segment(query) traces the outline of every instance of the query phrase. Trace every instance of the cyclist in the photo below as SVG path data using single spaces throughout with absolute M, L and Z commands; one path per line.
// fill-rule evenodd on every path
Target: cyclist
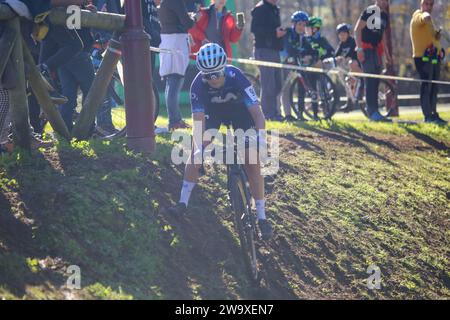
M 296 11 L 291 17 L 292 27 L 288 29 L 284 39 L 284 50 L 281 52 L 285 62 L 289 64 L 298 64 L 300 61 L 302 65 L 310 65 L 312 61 L 317 60 L 318 51 L 312 48 L 311 45 L 306 36 L 305 30 L 310 17 L 305 11 Z M 299 98 L 299 111 L 298 120 L 303 121 L 307 120 L 303 117 L 304 105 L 305 91 L 303 87 L 299 86 L 299 90 L 298 94 Z M 287 121 L 294 120 L 290 112 L 290 106 L 284 106 Z M 283 92 L 288 89 L 283 87 Z M 290 80 L 285 83 L 289 85 Z
M 310 43 L 312 48 L 317 51 L 317 58 L 318 58 L 314 64 L 315 67 L 322 68 L 323 66 L 322 61 L 326 59 L 334 57 L 334 50 L 326 38 L 322 36 L 320 31 L 323 24 L 322 18 L 314 16 L 310 16 L 307 26 L 306 31 L 308 35 L 308 40 Z M 316 73 L 306 73 L 305 78 L 309 83 L 312 88 L 316 88 L 319 78 L 320 74 Z M 312 107 L 315 121 L 321 120 L 318 116 L 318 103 L 313 96 Z
M 337 26 L 336 31 L 340 42 L 339 43 L 335 56 L 337 62 L 346 64 L 352 72 L 362 72 L 361 66 L 357 56 L 356 47 L 356 43 L 355 39 L 351 35 L 351 25 L 346 23 L 342 23 Z M 353 103 L 351 97 L 348 97 L 347 103 L 344 109 L 349 110 L 353 109 Z M 363 83 L 361 80 L 360 84 L 361 84 L 360 88 L 357 88 L 357 95 L 356 100 L 359 100 L 361 98 L 363 87 Z M 354 82 L 349 85 L 354 86 L 355 84 Z
M 241 129 L 245 131 L 252 128 L 258 130 L 265 130 L 265 119 L 254 89 L 249 81 L 238 68 L 227 64 L 227 56 L 223 48 L 215 43 L 209 43 L 201 47 L 197 55 L 196 64 L 200 72 L 193 81 L 191 88 L 191 102 L 194 125 L 193 132 L 202 132 L 202 141 L 197 141 L 195 136 L 192 152 L 186 166 L 179 203 L 167 211 L 174 215 L 184 215 L 187 211 L 187 206 L 193 189 L 198 179 L 200 166 L 192 162 L 194 155 L 202 152 L 211 141 L 203 141 L 203 131 L 210 129 L 218 129 L 223 124 L 231 124 L 234 130 Z M 271 239 L 273 232 L 271 224 L 266 218 L 264 192 L 264 181 L 258 160 L 258 164 L 244 164 L 245 170 L 249 178 L 251 194 L 255 200 L 259 226 L 263 239 Z M 259 144 L 264 146 L 265 142 L 261 136 L 257 136 Z
M 318 55 L 319 60 L 318 66 L 322 66 L 320 62 L 327 58 L 331 58 L 335 56 L 335 51 L 334 49 L 326 38 L 322 36 L 321 31 L 320 31 L 323 24 L 322 18 L 313 16 L 309 18 L 307 31 L 312 48 L 318 50 Z

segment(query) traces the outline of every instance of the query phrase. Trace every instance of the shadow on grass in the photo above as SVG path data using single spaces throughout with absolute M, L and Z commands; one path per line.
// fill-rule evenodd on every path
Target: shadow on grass
M 404 125 L 403 128 L 409 133 L 419 140 L 420 140 L 427 144 L 436 150 L 445 151 L 450 154 L 450 148 L 444 142 L 438 141 L 433 138 L 414 129 L 407 125 Z
M 349 127 L 346 129 L 342 129 L 341 127 L 333 125 L 329 129 L 321 128 L 311 125 L 307 123 L 295 123 L 295 126 L 299 127 L 317 134 L 343 143 L 351 145 L 358 148 L 364 149 L 366 153 L 374 157 L 387 163 L 392 166 L 397 165 L 389 159 L 374 151 L 368 146 L 360 141 L 362 140 L 371 143 L 373 143 L 387 147 L 392 149 L 398 152 L 398 148 L 391 143 L 368 136 L 365 134 L 360 132 L 353 128 Z
M 173 168 L 166 155 L 159 154 L 156 160 L 127 152 L 121 140 L 108 143 L 80 143 L 72 145 L 62 141 L 54 149 L 32 154 L 32 159 L 15 163 L 5 170 L 7 178 L 16 180 L 18 185 L 14 199 L 23 203 L 20 211 L 34 221 L 29 226 L 13 217 L 10 201 L 0 192 L 1 216 L 0 239 L 11 252 L 0 246 L 4 271 L 0 277 L 0 286 L 4 286 L 20 297 L 24 295 L 28 285 L 40 285 L 47 281 L 58 290 L 64 286 L 66 278 L 63 269 L 69 265 L 78 265 L 81 269 L 83 291 L 79 295 L 93 298 L 126 298 L 128 294 L 139 299 L 189 299 L 196 298 L 211 299 L 252 298 L 261 294 L 273 299 L 295 297 L 292 291 L 286 290 L 274 293 L 265 287 L 255 293 L 248 283 L 239 247 L 232 234 L 216 214 L 210 191 L 199 189 L 194 207 L 197 213 L 185 221 L 178 221 L 166 215 L 163 209 L 172 203 L 178 196 L 181 173 Z M 62 265 L 55 269 L 41 270 L 38 265 L 35 273 L 30 270 L 25 258 L 32 257 L 41 260 L 48 256 L 60 259 Z M 271 272 L 269 282 L 286 283 L 283 272 Z M 112 288 L 113 293 L 104 288 Z

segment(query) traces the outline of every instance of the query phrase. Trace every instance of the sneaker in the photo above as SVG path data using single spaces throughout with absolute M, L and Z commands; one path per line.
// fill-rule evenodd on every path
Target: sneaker
M 101 126 L 97 125 L 95 128 L 95 131 L 102 136 L 109 136 L 117 133 L 120 131 L 113 126 L 114 125 L 105 125 Z
M 265 219 L 259 219 L 258 222 L 259 228 L 261 233 L 262 239 L 266 241 L 271 239 L 273 236 L 273 230 L 271 222 Z
M 169 132 L 168 128 L 164 127 L 159 127 L 155 126 L 155 130 L 154 130 L 156 135 L 160 134 L 164 134 Z
M 280 115 L 276 115 L 278 116 L 275 116 L 271 118 L 268 119 L 271 121 L 277 122 L 281 122 L 285 121 L 285 118 Z
M 392 122 L 392 120 L 388 119 L 380 114 L 379 111 L 376 111 L 369 117 L 370 121 L 377 122 Z
M 306 122 L 308 121 L 304 116 L 302 112 L 299 117 L 298 115 L 297 117 L 297 121 Z
M 448 123 L 448 122 L 444 120 L 437 114 L 436 113 L 433 117 L 433 121 L 432 122 L 439 125 L 447 125 Z
M 184 120 L 182 120 L 174 124 L 170 125 L 169 126 L 169 131 L 173 131 L 179 129 L 191 129 L 191 126 L 187 124 Z
M 181 203 L 181 202 L 176 205 L 168 208 L 167 211 L 170 215 L 178 217 L 183 216 L 187 213 L 187 207 L 185 203 Z
M 435 120 L 433 116 L 426 116 L 424 122 L 427 123 L 434 123 L 434 119 Z

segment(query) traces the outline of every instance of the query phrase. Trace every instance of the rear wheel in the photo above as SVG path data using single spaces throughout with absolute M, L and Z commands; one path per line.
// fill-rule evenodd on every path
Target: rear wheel
M 290 91 L 291 99 L 291 105 L 298 117 L 300 112 L 300 105 L 302 101 L 301 93 L 303 92 L 304 96 L 304 112 L 309 118 L 314 119 L 315 112 L 314 111 L 314 105 L 313 101 L 316 101 L 317 105 L 317 116 L 321 119 L 330 119 L 335 113 L 339 98 L 336 86 L 328 75 L 321 74 L 318 79 L 315 90 L 306 90 L 303 86 L 302 82 L 297 78 L 292 83 Z
M 255 243 L 256 229 L 255 221 L 252 220 L 253 218 L 249 201 L 245 189 L 245 185 L 242 179 L 239 175 L 230 175 L 230 194 L 234 215 L 234 219 L 239 238 L 244 260 L 250 279 L 254 285 L 259 284 L 259 273 Z
M 379 87 L 378 100 L 379 111 L 381 115 L 385 117 L 389 117 L 391 113 L 390 104 L 396 97 L 395 88 L 391 82 L 387 80 L 381 79 Z M 360 103 L 360 107 L 362 111 L 366 117 L 370 117 L 367 110 L 367 104 L 364 98 L 364 102 Z
M 126 125 L 125 110 L 124 105 L 120 105 L 122 106 L 116 106 L 118 107 L 112 109 L 112 114 L 113 122 L 115 126 L 118 130 L 118 132 L 111 136 L 109 137 L 122 137 L 126 136 Z M 155 100 L 154 106 L 155 108 L 155 112 L 154 121 L 155 123 L 159 115 L 160 109 L 160 104 L 159 93 L 157 88 L 155 82 L 153 82 L 153 89 Z

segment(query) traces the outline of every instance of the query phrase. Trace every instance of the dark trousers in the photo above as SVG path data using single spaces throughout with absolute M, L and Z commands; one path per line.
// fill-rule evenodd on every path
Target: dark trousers
M 431 118 L 437 114 L 437 99 L 439 88 L 439 84 L 434 84 L 422 82 L 420 90 L 420 97 L 422 110 L 424 115 L 426 119 Z M 430 62 L 425 62 L 420 58 L 415 58 L 415 65 L 418 72 L 422 80 L 439 80 L 440 76 L 440 63 L 434 65 Z
M 279 116 L 277 108 L 277 99 L 281 92 L 282 86 L 282 78 L 281 69 L 269 67 L 264 67 L 259 67 L 260 71 L 261 91 L 261 106 L 263 111 L 266 118 L 269 119 Z M 270 49 L 256 48 L 255 51 L 255 59 L 263 61 L 273 62 L 280 63 L 280 58 L 279 51 Z
M 368 114 L 371 115 L 378 111 L 379 107 L 378 101 L 378 97 L 380 80 L 373 78 L 365 78 L 365 88 Z M 376 51 L 377 50 L 368 49 L 364 50 L 365 60 L 362 64 L 363 72 L 371 74 L 381 74 L 382 69 L 381 57 L 379 57 Z
M 77 56 L 73 58 L 63 66 L 58 69 L 58 74 L 60 81 L 62 90 L 62 94 L 68 98 L 68 102 L 65 104 L 60 106 L 60 110 L 62 117 L 66 124 L 69 130 L 72 130 L 73 126 L 72 118 L 77 105 L 77 98 L 78 88 L 81 89 L 83 96 L 83 102 L 86 97 L 94 80 L 95 74 L 93 65 L 91 61 L 89 53 L 85 52 L 81 52 Z
M 82 51 L 83 47 L 83 43 L 76 30 L 70 30 L 62 26 L 50 25 L 49 31 L 46 37 L 42 42 L 39 63 L 44 63 L 52 70 L 56 70 L 72 59 L 74 57 Z

